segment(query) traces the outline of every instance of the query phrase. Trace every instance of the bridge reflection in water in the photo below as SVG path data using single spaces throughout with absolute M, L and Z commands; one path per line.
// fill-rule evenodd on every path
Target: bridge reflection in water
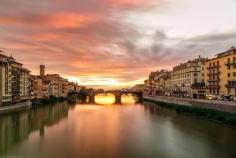
M 110 105 L 115 104 L 115 96 L 112 94 L 108 94 L 110 93 L 106 94 L 98 94 L 94 96 L 94 100 L 96 104 L 106 105 Z
M 106 93 L 102 94 L 98 94 L 94 96 L 94 101 L 96 104 L 105 105 L 112 105 L 116 103 L 122 104 L 126 104 L 126 105 L 130 104 L 130 105 L 134 104 L 138 101 L 138 97 L 134 95 L 130 94 L 125 94 L 121 95 L 119 100 L 121 101 L 119 102 L 117 102 L 117 97 L 113 94 L 109 93 L 105 94 Z

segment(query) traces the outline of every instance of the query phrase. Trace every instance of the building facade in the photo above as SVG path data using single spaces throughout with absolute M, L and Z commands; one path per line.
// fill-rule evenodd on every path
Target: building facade
M 67 97 L 69 92 L 79 92 L 80 90 L 79 86 L 77 83 L 69 82 L 68 79 L 66 79 L 57 74 L 45 74 L 45 67 L 44 65 L 40 65 L 40 75 L 32 76 L 31 78 L 33 79 L 32 84 L 32 95 L 34 99 L 36 99 L 49 98 L 50 96 L 59 97 Z
M 182 64 L 178 65 L 174 67 L 172 72 L 171 73 L 171 78 L 172 94 L 173 96 L 184 97 L 200 98 L 204 96 L 205 94 L 205 92 L 201 91 L 198 89 L 198 85 L 200 85 L 204 83 L 203 81 L 202 70 L 202 66 L 206 60 L 206 59 L 199 56 L 199 58 L 192 60 Z
M 156 95 L 167 96 L 169 96 L 171 91 L 169 90 L 171 90 L 169 85 L 167 84 L 170 84 L 171 75 L 170 75 L 171 73 L 170 72 L 165 70 L 161 70 L 159 73 L 158 72 L 154 78 L 156 85 L 156 87 L 155 91 Z
M 10 103 L 15 102 L 19 102 L 21 101 L 30 99 L 30 71 L 22 67 L 24 65 L 18 62 L 12 57 L 10 57 L 0 54 L 0 101 L 1 105 Z
M 207 94 L 220 95 L 231 95 L 235 96 L 236 94 L 236 48 L 232 48 L 227 51 L 216 55 L 216 57 L 208 60 L 205 64 L 204 70 L 204 79 L 206 84 L 206 88 Z
M 133 91 L 131 92 L 143 92 L 144 90 L 145 85 L 143 84 L 137 84 L 129 90 Z

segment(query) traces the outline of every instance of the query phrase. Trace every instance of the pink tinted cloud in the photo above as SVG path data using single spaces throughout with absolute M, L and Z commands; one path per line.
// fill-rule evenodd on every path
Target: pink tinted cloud
M 5 50 L 8 54 L 13 51 L 14 56 L 34 72 L 38 72 L 38 64 L 46 64 L 49 73 L 59 73 L 63 75 L 79 77 L 88 76 L 99 76 L 118 79 L 122 82 L 126 82 L 143 78 L 152 70 L 164 62 L 170 63 L 177 58 L 170 58 L 162 62 L 157 62 L 158 58 L 164 58 L 158 54 L 151 53 L 149 49 L 129 49 L 129 47 L 120 44 L 128 40 L 133 42 L 141 36 L 134 26 L 125 23 L 122 18 L 128 12 L 137 12 L 141 9 L 147 9 L 154 6 L 153 1 L 149 0 L 90 0 L 84 1 L 66 0 L 57 0 L 57 3 L 47 0 L 40 2 L 34 2 L 30 0 L 11 0 L 13 1 L 2 0 L 0 8 L 0 35 L 1 49 Z M 117 54 L 111 47 L 112 44 L 119 48 Z M 120 15 L 121 18 L 113 17 L 114 13 Z M 9 11 L 13 4 L 16 6 L 14 10 Z M 100 47 L 108 49 L 101 50 Z

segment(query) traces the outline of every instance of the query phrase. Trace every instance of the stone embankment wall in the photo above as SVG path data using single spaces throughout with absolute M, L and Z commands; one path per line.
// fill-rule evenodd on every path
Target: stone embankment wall
M 172 103 L 180 105 L 184 105 L 198 107 L 209 109 L 213 109 L 226 112 L 235 113 L 236 111 L 236 102 L 225 101 L 213 100 L 196 99 L 186 98 L 169 97 L 161 96 L 144 96 L 144 98 L 151 100 L 163 102 L 170 103 Z
M 4 106 L 0 107 L 0 113 L 10 112 L 13 111 L 18 110 L 31 108 L 32 103 L 29 101 L 23 101 L 25 102 L 21 102 L 13 104 L 8 106 Z

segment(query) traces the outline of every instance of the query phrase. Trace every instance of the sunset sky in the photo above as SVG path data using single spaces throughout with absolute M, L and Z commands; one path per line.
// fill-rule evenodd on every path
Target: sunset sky
M 104 85 L 125 87 L 130 86 L 136 83 L 141 83 L 147 76 L 152 71 L 163 68 L 169 69 L 173 66 L 179 63 L 196 57 L 200 55 L 207 57 L 211 57 L 220 52 L 226 50 L 232 46 L 236 46 L 236 4 L 235 0 L 224 0 L 220 1 L 212 0 L 0 0 L 0 49 L 7 55 L 12 54 L 20 62 L 24 63 L 24 66 L 31 70 L 33 74 L 38 74 L 39 64 L 45 64 L 47 73 L 58 73 L 65 77 L 85 85 Z

